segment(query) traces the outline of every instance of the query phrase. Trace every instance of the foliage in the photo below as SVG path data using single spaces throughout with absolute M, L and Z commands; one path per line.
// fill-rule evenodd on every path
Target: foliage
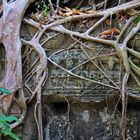
M 12 93 L 8 90 L 4 88 L 0 88 L 0 93 L 10 94 Z
M 48 5 L 44 2 L 43 5 L 42 9 L 43 13 L 44 16 L 48 16 L 50 11 L 50 9 Z
M 10 123 L 14 121 L 18 121 L 17 117 L 13 116 L 5 116 L 4 114 L 0 114 L 0 131 L 1 129 L 0 134 L 7 136 L 10 136 L 8 137 L 12 138 L 16 140 L 20 140 L 18 136 L 12 132 L 11 128 L 10 127 Z M 12 93 L 8 90 L 4 88 L 0 88 L 0 92 L 3 93 L 8 94 L 8 95 Z
M 42 0 L 43 1 L 36 1 L 35 6 L 36 4 L 36 12 L 39 13 L 41 12 L 43 15 L 44 16 L 48 16 L 50 12 L 50 8 L 49 4 L 46 4 L 46 2 Z
M 138 23 L 139 21 L 140 23 L 140 15 L 137 15 L 133 22 L 136 26 Z
M 0 133 L 5 136 L 10 136 L 8 137 L 12 138 L 16 140 L 20 140 L 18 136 L 12 132 L 11 128 L 10 127 L 10 123 L 14 121 L 18 121 L 17 117 L 13 116 L 5 116 L 4 114 L 0 114 L 0 128 L 1 132 Z

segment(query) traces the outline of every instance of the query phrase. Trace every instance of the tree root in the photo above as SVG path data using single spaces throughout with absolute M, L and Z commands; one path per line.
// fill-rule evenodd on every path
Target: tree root
M 130 96 L 134 98 L 139 98 L 134 95 L 130 94 L 127 90 L 127 84 L 129 77 L 130 73 L 132 75 L 131 69 L 137 73 L 138 74 L 140 70 L 139 71 L 138 67 L 133 64 L 130 60 L 128 62 L 128 52 L 139 59 L 139 52 L 133 50 L 128 48 L 127 45 L 129 40 L 137 33 L 140 28 L 139 22 L 137 26 L 133 28 L 124 40 L 120 44 L 120 40 L 128 28 L 135 18 L 135 16 L 132 17 L 128 20 L 123 29 L 116 40 L 107 40 L 99 38 L 100 37 L 91 36 L 90 33 L 94 31 L 96 28 L 98 26 L 108 18 L 108 17 L 121 11 L 125 11 L 127 9 L 138 7 L 140 4 L 140 2 L 137 0 L 123 4 L 119 5 L 114 8 L 109 9 L 95 13 L 96 14 L 80 15 L 76 15 L 68 17 L 55 21 L 52 23 L 46 25 L 42 25 L 41 29 L 39 23 L 36 22 L 31 19 L 24 19 L 25 22 L 30 25 L 40 30 L 38 37 L 39 40 L 47 30 L 50 30 L 71 36 L 76 42 L 80 42 L 75 38 L 79 38 L 85 40 L 90 41 L 101 44 L 106 45 L 112 46 L 116 51 L 116 53 L 118 56 L 126 72 L 125 73 L 122 84 L 121 89 L 113 82 L 113 86 L 94 80 L 83 77 L 73 73 L 72 71 L 79 67 L 80 66 L 86 63 L 87 62 L 84 62 L 78 66 L 71 70 L 68 70 L 64 68 L 52 60 L 52 58 L 55 54 L 59 53 L 65 50 L 61 50 L 52 54 L 50 57 L 47 57 L 48 62 L 49 61 L 56 66 L 68 73 L 68 74 L 81 79 L 96 83 L 97 84 L 109 87 L 117 90 L 121 93 L 122 99 L 122 138 L 125 140 L 126 138 L 126 124 L 127 116 L 126 118 L 127 110 L 127 96 Z M 65 23 L 74 21 L 79 20 L 77 21 L 87 18 L 92 18 L 100 17 L 100 20 L 96 22 L 93 26 L 89 28 L 86 32 L 82 33 L 77 32 L 66 29 L 63 25 Z M 82 43 L 82 48 L 81 48 L 91 62 L 95 65 L 95 64 L 93 60 L 95 57 L 91 58 L 86 52 L 84 49 L 84 47 Z M 138 84 L 139 83 L 138 79 L 133 74 L 133 79 L 134 77 Z M 96 65 L 99 69 L 104 74 L 108 77 L 102 70 L 101 68 Z M 110 81 L 112 81 L 111 78 Z
M 19 96 L 17 100 L 17 102 L 20 108 L 22 113 L 20 117 L 17 122 L 14 123 L 9 126 L 12 128 L 12 129 L 22 124 L 23 122 L 24 124 L 24 120 L 26 116 L 27 109 L 26 102 L 26 98 L 25 100 L 23 89 L 22 88 L 18 90 L 19 94 Z
M 129 78 L 130 73 L 128 72 L 126 72 L 123 79 L 122 84 L 122 94 L 121 92 L 122 96 L 122 117 L 121 126 L 122 130 L 121 128 L 122 132 L 122 134 L 121 132 L 123 140 L 126 140 L 126 132 L 127 118 L 127 104 L 128 100 L 127 102 L 128 97 L 127 99 L 128 94 L 126 92 L 126 85 Z
M 10 8 L 6 0 L 3 0 L 3 18 L 0 19 L 0 28 L 1 32 L 0 33 L 1 41 L 4 45 L 6 53 L 6 59 L 7 63 L 6 68 L 6 73 L 4 78 L 0 84 L 0 86 L 8 89 L 14 93 L 18 92 L 19 95 L 17 101 L 22 113 L 20 117 L 18 122 L 11 124 L 11 128 L 14 128 L 23 123 L 26 116 L 27 106 L 26 104 L 31 102 L 35 97 L 36 99 L 35 107 L 34 111 L 34 115 L 38 130 L 38 140 L 43 140 L 42 122 L 41 109 L 41 91 L 44 84 L 48 75 L 47 61 L 58 67 L 70 75 L 78 78 L 84 80 L 116 90 L 121 93 L 122 101 L 122 138 L 125 140 L 126 138 L 126 132 L 127 110 L 127 100 L 128 96 L 132 97 L 139 100 L 140 97 L 133 94 L 127 91 L 127 85 L 130 75 L 135 79 L 136 83 L 140 86 L 139 78 L 134 75 L 136 74 L 140 77 L 140 69 L 133 61 L 128 58 L 128 54 L 140 60 L 140 52 L 129 48 L 128 43 L 140 29 L 140 21 L 136 26 L 135 25 L 125 38 L 124 35 L 127 29 L 133 22 L 136 17 L 135 15 L 130 18 L 126 23 L 123 29 L 116 40 L 108 40 L 100 38 L 97 34 L 93 36 L 91 33 L 109 17 L 123 11 L 134 8 L 140 7 L 140 0 L 134 0 L 117 6 L 106 10 L 106 5 L 104 5 L 104 10 L 97 12 L 93 14 L 89 14 L 75 15 L 67 17 L 62 17 L 59 19 L 53 19 L 52 22 L 49 22 L 45 25 L 41 25 L 33 20 L 31 19 L 24 19 L 24 22 L 38 29 L 38 30 L 31 40 L 29 41 L 19 37 L 20 27 L 19 22 L 21 22 L 24 12 L 31 2 L 30 0 L 15 0 L 15 2 L 11 3 Z M 86 49 L 91 49 L 80 40 L 89 41 L 111 47 L 115 52 L 107 54 L 107 56 L 113 55 L 117 56 L 122 64 L 125 73 L 120 87 L 105 73 L 103 69 L 94 62 L 94 60 L 105 56 L 99 55 L 100 53 L 95 56 L 91 57 L 86 51 Z M 55 62 L 52 58 L 57 54 L 64 51 L 68 51 L 75 46 L 76 43 L 80 44 L 81 49 L 87 58 L 88 59 L 70 70 L 68 70 Z M 71 37 L 75 41 L 72 45 L 65 49 L 60 50 L 56 52 L 49 56 L 47 56 L 43 47 L 44 43 L 45 43 L 54 37 L 61 33 L 66 34 Z M 84 77 L 74 73 L 74 70 L 87 63 L 90 62 L 108 79 L 111 84 L 105 83 L 92 79 Z M 66 28 L 65 24 L 69 22 L 79 21 L 91 18 L 99 19 L 94 25 L 90 27 L 84 32 L 80 33 Z M 26 62 L 30 61 L 30 55 L 36 51 L 37 57 L 28 68 L 28 69 L 24 74 L 25 80 L 23 83 L 22 76 L 22 65 L 26 65 Z M 41 45 L 40 41 L 42 36 L 46 34 L 46 31 L 52 31 L 57 33 L 50 38 L 47 38 Z M 25 59 L 25 64 L 21 64 L 21 48 L 22 44 L 31 48 L 29 49 L 25 49 L 25 52 L 22 59 Z M 25 97 L 23 88 L 22 83 L 28 90 L 31 94 L 27 101 Z M 11 19 L 14 26 L 11 33 L 9 33 L 7 27 L 11 26 Z M 14 21 L 12 19 L 15 12 L 19 14 L 19 18 Z M 49 0 L 53 16 L 56 14 L 53 8 L 51 0 Z M 17 5 L 21 6 L 22 11 L 14 10 Z M 29 82 L 33 79 L 34 88 L 32 89 Z M 57 0 L 57 4 L 56 11 L 59 7 L 59 0 Z M 120 39 L 124 36 L 124 40 Z M 5 27 L 2 30 L 1 27 Z M 17 24 L 15 21 L 18 20 Z M 13 12 L 8 12 L 11 10 Z M 3 96 L 0 98 L 3 99 Z

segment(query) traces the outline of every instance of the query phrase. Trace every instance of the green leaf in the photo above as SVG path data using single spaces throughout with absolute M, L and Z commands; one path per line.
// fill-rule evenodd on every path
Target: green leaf
M 9 128 L 5 128 L 7 129 L 2 129 L 2 134 L 6 136 L 10 134 L 11 133 L 11 129 Z
M 18 136 L 16 134 L 12 133 L 10 128 L 8 129 L 9 128 L 2 130 L 3 135 L 8 136 L 14 139 L 15 140 L 20 140 Z
M 0 128 L 5 129 L 10 128 L 10 124 L 6 122 L 2 122 L 1 124 L 0 122 Z
M 15 134 L 11 132 L 10 135 L 10 137 L 16 140 L 20 140 L 20 138 Z
M 18 120 L 17 117 L 13 116 L 5 116 L 4 114 L 0 114 L 0 127 L 1 129 L 0 134 L 7 136 L 8 136 L 13 139 L 16 140 L 20 140 L 18 136 L 15 134 L 11 132 L 10 123 L 13 121 L 17 121 Z
M 18 120 L 17 117 L 13 116 L 6 116 L 2 114 L 0 114 L 0 123 L 3 122 L 8 122 L 17 121 Z
M 7 94 L 11 94 L 11 91 L 8 90 L 4 88 L 0 88 L 0 92 L 6 93 Z
M 5 121 L 10 122 L 19 120 L 16 118 L 18 117 L 12 116 L 6 116 L 5 119 Z
M 1 114 L 0 115 L 0 122 L 3 122 L 5 117 L 5 115 Z
M 140 21 L 140 15 L 137 15 L 133 22 L 136 26 Z

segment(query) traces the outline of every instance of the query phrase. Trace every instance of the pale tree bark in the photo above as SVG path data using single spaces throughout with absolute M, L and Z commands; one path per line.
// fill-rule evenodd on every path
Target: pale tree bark
M 11 91 L 12 93 L 11 95 L 7 95 L 2 98 L 3 110 L 0 111 L 3 112 L 7 114 L 10 107 L 15 93 L 18 91 L 22 94 L 19 95 L 20 97 L 19 103 L 22 107 L 22 112 L 24 115 L 25 116 L 26 105 L 23 93 L 21 91 L 23 85 L 22 84 L 22 70 L 21 47 L 22 45 L 20 37 L 20 32 L 21 22 L 24 14 L 27 8 L 30 4 L 33 1 L 27 0 L 17 0 L 13 2 L 9 2 L 8 4 L 7 0 L 3 0 L 3 14 L 0 20 L 0 42 L 4 45 L 5 51 L 5 74 L 3 79 L 1 83 L 0 82 L 0 87 L 3 87 Z M 23 120 L 22 115 L 21 120 L 22 121 Z
M 20 32 L 21 24 L 23 17 L 24 14 L 29 5 L 34 1 L 32 0 L 17 0 L 9 2 L 6 1 L 8 0 L 3 0 L 3 14 L 0 20 L 0 40 L 3 45 L 5 49 L 5 74 L 3 79 L 0 85 L 0 87 L 3 87 L 11 91 L 12 93 L 11 95 L 7 95 L 2 98 L 3 110 L 0 111 L 6 114 L 7 114 L 12 103 L 14 95 L 18 92 L 19 94 L 18 101 L 17 101 L 20 108 L 21 108 L 22 114 L 20 118 L 19 117 L 19 121 L 11 125 L 11 128 L 13 128 L 17 126 L 22 123 L 26 115 L 26 111 L 27 109 L 26 104 L 26 100 L 24 96 L 23 88 L 22 67 L 22 61 L 21 50 L 22 44 L 20 36 Z M 42 128 L 39 128 L 39 138 L 37 138 L 41 140 L 43 139 L 42 135 L 43 136 Z M 37 104 L 41 109 L 40 104 L 39 105 Z M 41 117 L 39 117 L 39 120 L 41 120 Z M 39 121 L 39 123 L 42 123 L 42 121 Z

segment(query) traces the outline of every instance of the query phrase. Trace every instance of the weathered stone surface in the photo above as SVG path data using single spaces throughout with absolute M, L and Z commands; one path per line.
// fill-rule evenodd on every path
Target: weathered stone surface
M 56 33 L 51 32 L 47 33 L 46 31 L 46 35 L 43 36 L 41 40 L 42 44 L 43 42 L 43 47 L 48 50 L 50 50 L 55 49 L 53 50 L 57 49 L 61 49 L 59 48 L 62 47 L 62 46 L 65 42 L 65 37 L 67 37 L 62 34 L 57 34 L 56 36 Z
M 121 114 L 117 113 L 117 111 L 114 115 L 114 109 L 113 104 L 116 104 L 117 100 L 109 100 L 108 103 L 109 101 L 108 107 L 105 102 L 97 103 L 76 103 L 72 102 L 70 103 L 71 109 L 69 113 L 70 114 L 67 114 L 67 108 L 64 103 L 65 102 L 57 103 L 48 103 L 43 105 L 44 109 L 43 111 L 44 113 L 44 125 L 45 123 L 44 130 L 45 140 L 56 140 L 60 139 L 73 140 L 111 140 L 109 139 L 115 140 L 119 140 L 120 138 L 120 126 Z M 138 109 L 139 105 L 134 104 L 136 105 L 131 105 L 128 109 L 128 116 L 129 120 L 128 124 L 129 124 L 127 129 L 128 133 L 128 138 L 131 139 L 135 138 L 138 133 L 139 124 L 138 126 L 136 120 L 139 120 L 138 116 L 139 112 Z M 136 106 L 136 108 L 135 109 L 132 107 Z M 69 120 L 67 116 L 68 115 L 69 115 Z M 119 106 L 117 108 L 119 111 Z
M 43 95 L 58 94 L 56 93 L 61 94 L 61 91 L 64 84 L 65 88 L 63 88 L 63 92 L 65 95 L 80 98 L 97 101 L 100 101 L 105 99 L 107 93 L 113 95 L 117 93 L 115 90 L 110 93 L 107 92 L 111 89 L 107 87 L 99 85 L 87 80 L 82 80 L 83 77 L 92 80 L 95 80 L 101 82 L 105 84 L 112 85 L 112 83 L 106 77 L 95 65 L 100 65 L 101 63 L 104 72 L 106 72 L 107 76 L 111 78 L 118 86 L 121 82 L 121 74 L 119 66 L 119 61 L 116 55 L 109 56 L 105 56 L 109 53 L 114 53 L 113 49 L 110 49 L 110 47 L 97 46 L 96 44 L 87 41 L 87 45 L 91 48 L 91 50 L 85 49 L 85 50 L 89 56 L 89 57 L 94 58 L 100 50 L 102 50 L 100 55 L 104 55 L 104 57 L 100 57 L 99 59 L 95 59 L 94 62 L 90 61 L 88 57 L 85 54 L 81 48 L 80 50 L 80 45 L 77 45 L 73 48 L 67 51 L 63 51 L 53 56 L 52 59 L 54 62 L 64 68 L 64 70 L 55 66 L 51 66 L 49 67 L 50 71 L 49 76 L 50 74 L 50 78 L 49 80 L 44 88 L 44 90 Z M 77 77 L 71 75 L 66 71 L 71 71 L 75 74 L 81 77 L 81 79 Z

